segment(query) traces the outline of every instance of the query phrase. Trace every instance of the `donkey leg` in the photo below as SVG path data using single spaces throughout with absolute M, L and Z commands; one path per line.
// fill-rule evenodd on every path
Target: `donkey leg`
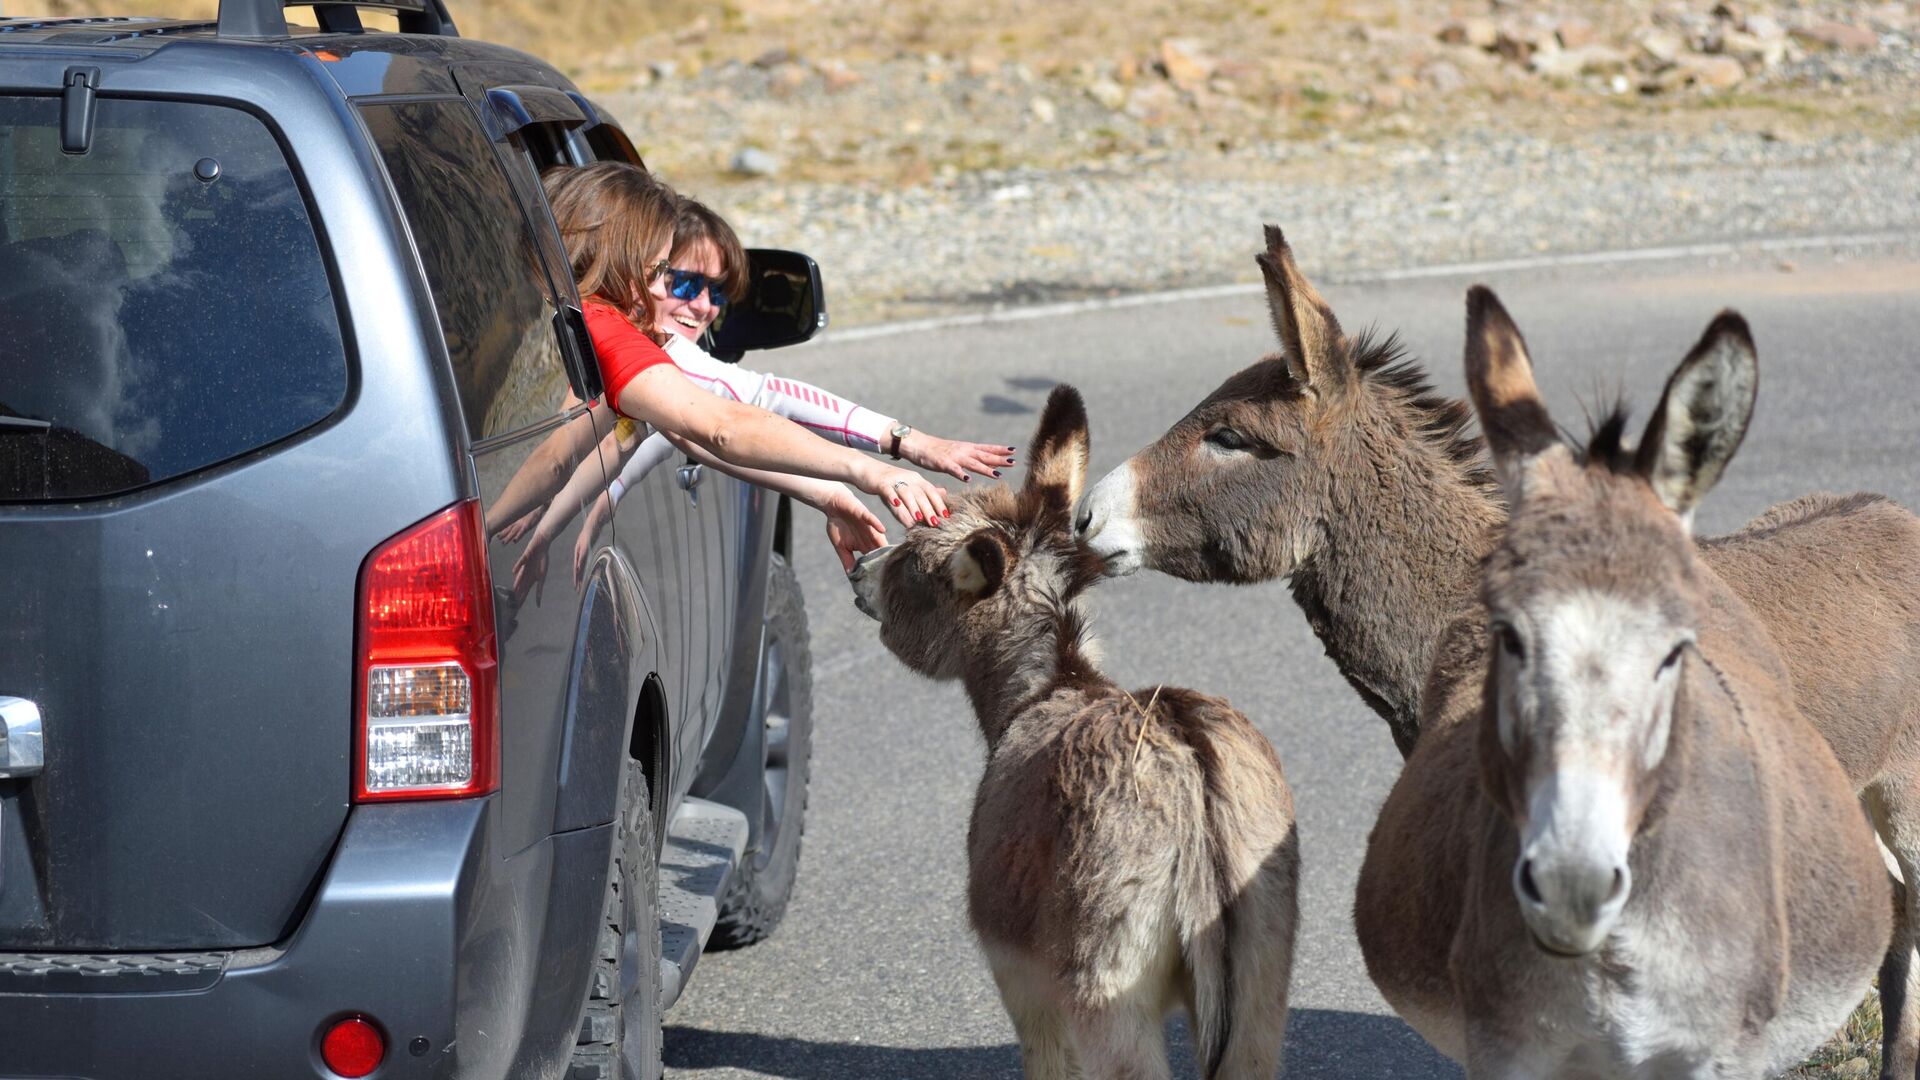
M 1920 964 L 1916 960 L 1916 930 L 1920 930 L 1920 890 L 1913 887 L 1920 872 L 1920 784 L 1901 777 L 1873 784 L 1863 798 L 1876 829 L 1906 883 L 1894 882 L 1893 935 L 1878 978 L 1883 1017 L 1883 1051 L 1882 1080 L 1913 1080 L 1920 1075 Z
M 1024 1075 L 1029 1080 L 1081 1080 L 1082 1075 L 1072 1043 L 1065 1012 L 1052 979 L 1037 965 L 1023 957 L 988 947 L 985 952 L 1003 1004 L 1013 1024 L 1021 1051 Z
M 1143 994 L 1130 994 L 1095 1006 L 1079 1005 L 1073 1011 L 1070 1024 L 1087 1080 L 1171 1080 L 1171 1070 L 1164 1043 L 1163 1016 L 1159 1002 Z

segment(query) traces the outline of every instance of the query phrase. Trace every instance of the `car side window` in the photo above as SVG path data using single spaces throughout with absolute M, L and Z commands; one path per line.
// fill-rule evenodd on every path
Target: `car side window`
M 411 230 L 434 298 L 470 436 L 477 440 L 510 432 L 555 415 L 563 406 L 570 387 L 555 331 L 556 297 L 526 216 L 484 130 L 464 99 L 364 103 L 361 108 Z

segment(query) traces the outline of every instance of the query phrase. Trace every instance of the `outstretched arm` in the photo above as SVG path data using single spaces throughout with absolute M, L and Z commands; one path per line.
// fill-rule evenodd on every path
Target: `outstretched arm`
M 862 451 L 877 452 L 890 448 L 891 430 L 898 422 L 895 418 L 809 383 L 777 375 L 765 374 L 716 360 L 692 340 L 676 336 L 670 339 L 665 350 L 689 379 L 724 396 L 754 404 L 795 421 L 825 439 Z M 968 482 L 972 472 L 998 474 L 1000 469 L 1014 463 L 1013 447 L 948 440 L 915 429 L 900 441 L 900 456 L 929 471 L 943 473 Z
M 843 484 L 787 473 L 741 468 L 717 458 L 692 443 L 684 447 L 691 457 L 743 480 L 790 496 L 820 511 L 826 516 L 828 537 L 845 570 L 850 573 L 857 555 L 887 545 L 886 527 Z
M 624 414 L 650 422 L 681 446 L 682 440 L 701 447 L 716 458 L 739 467 L 798 473 L 820 479 L 848 482 L 887 501 L 898 519 L 909 525 L 917 520 L 936 523 L 947 515 L 943 491 L 915 473 L 883 465 L 851 449 L 827 444 L 784 418 L 757 407 L 723 399 L 700 388 L 671 364 L 656 364 L 634 375 L 620 391 L 620 409 Z

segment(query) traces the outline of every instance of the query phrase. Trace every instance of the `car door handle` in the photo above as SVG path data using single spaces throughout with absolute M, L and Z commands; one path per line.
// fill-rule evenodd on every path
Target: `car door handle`
M 0 779 L 14 779 L 37 775 L 42 771 L 44 760 L 40 711 L 34 702 L 16 697 L 0 696 Z
M 679 467 L 676 474 L 678 485 L 688 493 L 692 505 L 698 506 L 698 488 L 704 476 L 704 465 L 690 462 Z

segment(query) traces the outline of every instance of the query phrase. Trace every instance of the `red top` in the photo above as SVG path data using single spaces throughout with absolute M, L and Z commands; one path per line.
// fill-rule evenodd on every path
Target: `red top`
M 664 350 L 640 330 L 616 308 L 596 298 L 583 300 L 583 312 L 598 360 L 604 389 L 609 403 L 617 412 L 620 392 L 632 378 L 647 368 L 660 364 L 672 365 L 672 360 Z

